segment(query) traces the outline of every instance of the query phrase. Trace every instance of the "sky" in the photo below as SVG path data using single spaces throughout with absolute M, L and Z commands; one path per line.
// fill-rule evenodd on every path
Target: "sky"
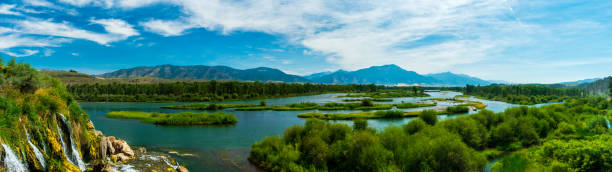
M 222 65 L 242 69 L 261 67 L 277 68 L 291 74 L 301 75 L 342 69 L 350 71 L 377 65 L 395 64 L 405 69 L 424 74 L 451 71 L 491 80 L 503 80 L 515 83 L 550 83 L 608 76 L 612 75 L 612 1 L 602 0 L 385 0 L 370 1 L 348 0 L 60 0 L 0 0 L 0 55 L 6 59 L 14 56 L 17 61 L 26 62 L 39 69 L 74 70 L 85 73 L 98 74 L 126 68 L 166 64 L 183 65 Z

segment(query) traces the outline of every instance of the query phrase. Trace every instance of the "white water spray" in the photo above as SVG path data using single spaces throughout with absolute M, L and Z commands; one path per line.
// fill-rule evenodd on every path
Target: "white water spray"
M 73 164 L 77 166 L 83 171 L 87 170 L 86 169 L 86 166 L 80 155 L 75 143 L 72 137 L 72 130 L 69 124 L 64 115 L 60 113 L 60 117 L 61 117 L 64 123 L 67 127 L 68 129 L 69 137 L 71 144 L 71 150 L 72 154 Z M 66 148 L 68 146 L 64 144 L 64 150 L 68 150 Z M 76 161 L 76 164 L 73 162 Z
M 2 143 L 2 148 L 3 146 L 5 152 L 4 165 L 6 167 L 10 170 L 8 171 L 21 172 L 25 172 L 27 171 L 26 167 L 13 152 L 7 145 L 3 144 Z
M 30 136 L 26 129 L 24 128 L 27 138 L 27 140 L 29 144 L 34 151 L 35 155 L 38 160 L 40 164 L 43 168 L 46 168 L 46 165 L 44 157 L 40 150 L 31 142 Z

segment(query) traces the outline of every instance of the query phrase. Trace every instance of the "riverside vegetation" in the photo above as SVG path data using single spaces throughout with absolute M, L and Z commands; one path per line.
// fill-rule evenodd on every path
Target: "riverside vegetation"
M 93 171 L 109 170 L 112 165 L 127 163 L 136 158 L 137 154 L 132 151 L 125 141 L 111 137 L 107 137 L 95 129 L 88 116 L 80 107 L 73 97 L 66 89 L 58 79 L 40 73 L 26 64 L 17 62 L 13 59 L 6 64 L 0 58 L 0 142 L 2 146 L 0 150 L 0 157 L 3 162 L 0 166 L 1 171 Z M 149 168 L 149 170 L 166 170 L 170 167 L 164 163 L 162 166 L 152 165 L 159 168 Z M 107 156 L 116 161 L 110 162 L 106 160 Z
M 220 112 L 208 113 L 203 112 L 197 113 L 191 112 L 169 113 L 158 113 L 138 112 L 116 111 L 106 113 L 106 117 L 110 118 L 123 119 L 136 119 L 140 121 L 140 122 L 156 124 L 157 125 L 215 125 L 234 124 L 238 122 L 237 118 L 232 114 L 224 113 Z
M 585 88 L 554 88 L 537 85 L 500 85 L 480 86 L 466 85 L 464 92 L 465 95 L 471 95 L 479 98 L 524 105 L 531 105 L 552 102 L 560 102 L 568 100 L 568 99 L 585 97 L 587 95 Z
M 366 120 L 355 120 L 352 128 L 345 124 L 327 122 L 315 119 L 308 119 L 305 124 L 287 128 L 282 136 L 269 136 L 252 146 L 249 160 L 260 167 L 272 171 L 481 171 L 490 160 L 506 155 L 493 166 L 493 171 L 574 171 L 600 171 L 612 168 L 612 159 L 606 158 L 612 154 L 612 135 L 607 127 L 605 115 L 612 115 L 612 103 L 604 98 L 580 98 L 568 100 L 564 103 L 536 107 L 520 107 L 510 108 L 500 113 L 483 110 L 471 115 L 438 121 L 434 112 L 428 110 L 421 112 L 418 119 L 413 120 L 406 125 L 389 127 L 383 130 L 368 128 Z

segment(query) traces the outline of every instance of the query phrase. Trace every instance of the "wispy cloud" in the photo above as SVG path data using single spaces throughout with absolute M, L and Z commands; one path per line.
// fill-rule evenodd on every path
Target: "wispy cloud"
M 147 31 L 156 33 L 167 37 L 170 36 L 176 36 L 184 34 L 187 29 L 194 27 L 194 26 L 190 24 L 183 21 L 176 20 L 176 21 L 153 20 L 152 20 L 140 23 Z
M 15 22 L 17 29 L 14 30 L 18 33 L 41 35 L 45 35 L 69 38 L 90 40 L 106 46 L 108 43 L 123 40 L 134 35 L 139 35 L 136 31 L 132 29 L 132 26 L 120 20 L 109 19 L 107 20 L 93 20 L 90 22 L 102 25 L 108 33 L 99 33 L 77 28 L 65 21 L 63 22 L 54 22 L 47 20 L 24 20 Z
M 12 4 L 0 4 L 0 15 L 15 15 L 19 16 L 23 14 L 20 13 L 12 10 L 15 9 L 16 5 Z
M 13 57 L 22 57 L 29 56 L 39 53 L 39 50 L 23 49 L 21 53 L 16 53 L 8 51 L 5 51 L 4 53 L 9 55 Z

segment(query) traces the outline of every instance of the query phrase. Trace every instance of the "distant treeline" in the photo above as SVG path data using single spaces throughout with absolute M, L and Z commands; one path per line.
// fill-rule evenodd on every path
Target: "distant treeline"
M 509 103 L 527 105 L 551 102 L 562 101 L 572 97 L 583 97 L 587 95 L 586 89 L 582 88 L 553 88 L 544 86 L 532 85 L 501 85 L 479 86 L 467 85 L 464 92 L 467 95 L 471 95 L 486 99 L 508 102 Z
M 611 90 L 609 86 L 612 82 L 612 77 L 607 77 L 607 78 L 595 81 L 596 82 L 589 83 L 583 86 L 585 87 L 589 95 L 609 95 L 612 90 Z
M 67 88 L 78 100 L 87 101 L 105 101 L 116 102 L 120 101 L 133 102 L 175 101 L 214 101 L 244 99 L 251 99 L 293 96 L 337 92 L 373 92 L 386 87 L 373 85 L 336 85 L 314 84 L 307 83 L 301 84 L 277 83 L 247 82 L 225 82 L 210 81 L 206 82 L 184 82 L 168 83 L 146 84 L 120 84 L 116 83 L 106 84 L 84 84 L 67 86 Z

